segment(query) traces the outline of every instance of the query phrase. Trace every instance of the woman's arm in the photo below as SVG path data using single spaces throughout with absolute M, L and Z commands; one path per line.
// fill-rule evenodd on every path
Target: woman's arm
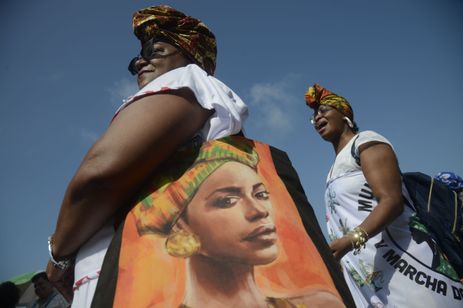
M 189 140 L 203 125 L 212 112 L 204 109 L 198 104 L 193 94 L 187 88 L 166 94 L 158 94 L 145 97 L 127 107 L 118 114 L 105 133 L 92 147 L 84 158 L 80 166 L 68 186 L 62 203 L 56 228 L 53 238 L 53 254 L 57 259 L 72 255 L 93 235 L 120 209 L 124 207 L 155 168 L 180 146 Z
M 375 142 L 370 142 L 359 146 L 361 164 L 362 170 L 369 185 L 372 190 L 373 194 L 378 201 L 378 205 L 373 210 L 359 226 L 366 231 L 370 238 L 380 232 L 389 224 L 403 212 L 403 204 L 400 172 L 396 156 L 392 149 L 388 144 Z M 334 241 L 330 244 L 331 249 L 335 257 L 339 260 L 348 252 L 352 249 L 351 240 L 346 236 Z

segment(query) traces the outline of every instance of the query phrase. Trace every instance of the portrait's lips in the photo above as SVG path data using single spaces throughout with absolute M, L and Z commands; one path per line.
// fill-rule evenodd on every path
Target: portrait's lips
M 263 224 L 259 226 L 256 228 L 246 236 L 243 239 L 243 241 L 251 241 L 262 240 L 266 241 L 270 240 L 272 241 L 276 240 L 276 228 L 274 224 L 272 223 L 266 223 L 268 224 Z

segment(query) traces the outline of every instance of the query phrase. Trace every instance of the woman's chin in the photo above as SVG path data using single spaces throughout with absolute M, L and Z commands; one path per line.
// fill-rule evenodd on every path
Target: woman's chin
M 145 86 L 157 77 L 154 73 L 155 72 L 147 71 L 142 73 L 137 77 L 137 82 L 139 89 L 143 88 Z
M 323 129 L 318 132 L 321 138 L 326 141 L 331 141 L 332 138 L 331 137 L 332 134 L 330 134 L 329 130 L 325 129 Z
M 144 79 L 139 79 L 137 80 L 138 88 L 141 89 L 149 83 L 150 82 Z
M 278 256 L 278 251 L 279 253 L 278 246 L 274 245 L 258 251 L 257 251 L 252 258 L 252 262 L 249 262 L 255 265 L 264 265 L 269 264 L 274 261 L 275 261 Z

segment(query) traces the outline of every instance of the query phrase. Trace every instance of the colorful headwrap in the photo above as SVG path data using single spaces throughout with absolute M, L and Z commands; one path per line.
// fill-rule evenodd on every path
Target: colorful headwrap
M 452 172 L 439 172 L 438 174 L 434 176 L 435 179 L 442 183 L 446 185 L 452 190 L 458 192 L 463 190 L 463 179 L 459 176 L 456 174 Z
M 306 103 L 310 108 L 315 109 L 320 105 L 327 105 L 332 107 L 336 109 L 353 121 L 353 116 L 354 117 L 352 108 L 348 101 L 345 98 L 334 93 L 317 84 L 312 85 L 305 94 L 305 99 Z
M 154 37 L 160 37 L 166 39 L 184 52 L 192 60 L 209 74 L 213 76 L 216 65 L 216 58 L 217 52 L 215 36 L 207 27 L 204 23 L 197 19 L 189 16 L 166 5 L 159 5 L 140 10 L 134 13 L 133 18 L 133 32 L 142 43 Z
M 178 219 L 193 197 L 201 185 L 213 172 L 226 163 L 232 161 L 241 163 L 255 169 L 259 159 L 257 153 L 254 149 L 253 144 L 245 139 L 238 138 L 239 142 L 236 142 L 237 138 L 222 138 L 222 139 L 211 141 L 202 146 L 197 157 L 192 166 L 174 180 L 172 176 L 168 176 L 158 179 L 155 187 L 161 187 L 142 200 L 133 210 L 134 215 L 136 218 L 136 224 L 139 234 L 155 233 L 161 235 L 168 235 Z

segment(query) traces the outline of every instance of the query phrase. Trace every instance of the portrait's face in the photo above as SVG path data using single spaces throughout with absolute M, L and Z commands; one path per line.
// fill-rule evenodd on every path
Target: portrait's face
M 276 259 L 278 252 L 276 228 L 273 221 L 272 212 L 272 207 L 267 189 L 258 174 L 248 166 L 237 162 L 228 162 L 220 167 L 205 180 L 188 206 L 186 213 L 187 223 L 192 232 L 198 236 L 201 242 L 201 249 L 200 254 L 213 258 L 251 265 L 268 264 Z
M 176 47 L 168 43 L 160 41 L 155 42 L 148 42 L 149 46 L 143 46 L 142 53 L 145 54 L 147 59 L 140 58 L 134 63 L 137 70 L 137 82 L 140 89 L 147 84 L 161 75 L 169 71 L 189 64 L 190 62 Z

